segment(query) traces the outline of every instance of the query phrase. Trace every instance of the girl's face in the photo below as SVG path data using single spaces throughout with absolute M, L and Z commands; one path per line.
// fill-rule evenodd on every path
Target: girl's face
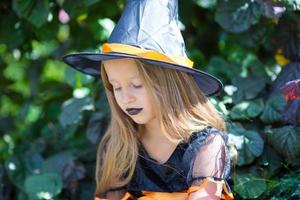
M 112 85 L 115 99 L 120 108 L 138 124 L 146 124 L 153 120 L 155 117 L 153 106 L 150 96 L 143 83 L 139 75 L 138 71 L 138 67 L 134 60 L 125 58 L 127 59 L 118 59 L 103 61 L 105 70 L 106 71 L 109 83 Z

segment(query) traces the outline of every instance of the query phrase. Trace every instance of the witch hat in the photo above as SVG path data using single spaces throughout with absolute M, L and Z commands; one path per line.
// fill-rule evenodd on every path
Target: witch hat
M 111 34 L 107 43 L 102 44 L 102 53 L 98 53 L 82 52 L 70 54 L 63 57 L 63 61 L 72 67 L 86 74 L 99 77 L 100 73 L 100 65 L 101 61 L 114 59 L 127 58 L 132 58 L 151 63 L 163 67 L 182 71 L 191 74 L 205 95 L 210 96 L 219 94 L 223 87 L 222 82 L 215 77 L 205 72 L 193 68 L 193 63 L 186 55 L 185 44 L 178 25 L 178 0 L 129 0 L 117 24 Z

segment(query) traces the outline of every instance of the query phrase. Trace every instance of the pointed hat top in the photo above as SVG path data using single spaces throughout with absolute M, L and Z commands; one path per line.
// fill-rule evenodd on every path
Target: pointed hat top
M 178 0 L 129 0 L 120 19 L 114 29 L 107 43 L 120 43 L 134 46 L 145 49 L 152 50 L 170 55 L 175 55 L 186 56 L 185 44 L 178 25 Z

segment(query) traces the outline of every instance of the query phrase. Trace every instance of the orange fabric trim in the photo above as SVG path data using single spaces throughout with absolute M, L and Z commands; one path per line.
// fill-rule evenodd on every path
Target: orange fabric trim
M 201 190 L 202 188 L 206 186 L 208 182 L 221 183 L 223 184 L 223 190 L 225 193 L 222 192 L 221 199 L 229 200 L 233 200 L 234 198 L 232 193 L 228 191 L 228 190 L 224 181 L 225 180 L 217 181 L 209 177 L 208 177 L 204 179 L 202 184 L 199 186 L 193 186 L 189 188 L 188 193 L 189 194 L 193 192 Z
M 168 63 L 182 65 L 189 68 L 193 68 L 193 62 L 189 59 L 187 57 L 172 55 L 166 55 L 162 53 L 151 50 L 142 49 L 134 46 L 117 43 L 104 43 L 102 46 L 102 52 L 105 53 L 109 53 L 113 52 L 118 53 L 122 53 L 134 55 L 139 56 L 139 57 L 154 60 L 163 61 Z
M 202 184 L 199 186 L 193 186 L 188 189 L 187 193 L 189 194 L 193 192 L 195 192 L 202 189 L 207 185 L 208 181 L 207 177 L 206 179 L 204 179 Z
M 126 192 L 124 196 L 121 200 L 128 200 L 129 198 L 133 198 L 133 197 L 130 193 Z
M 133 197 L 130 193 L 126 192 L 124 196 L 123 196 L 121 200 L 128 200 L 129 198 L 133 198 Z M 107 200 L 109 199 L 105 199 L 98 197 L 95 196 L 93 200 Z
M 202 184 L 199 186 L 194 186 L 190 187 L 187 191 L 181 192 L 174 192 L 170 193 L 166 192 L 158 192 L 142 191 L 142 192 L 145 196 L 138 198 L 138 200 L 171 200 L 169 199 L 176 200 L 188 200 L 191 193 L 194 192 L 198 191 L 202 189 L 206 186 L 208 182 L 221 183 L 223 184 L 223 191 L 225 192 L 222 192 L 221 199 L 228 200 L 234 200 L 233 194 L 230 192 L 228 190 L 224 181 L 225 180 L 217 181 L 209 177 L 208 177 L 204 179 Z M 123 198 L 121 199 L 123 200 L 127 200 L 130 198 L 132 198 L 132 196 L 127 192 Z
M 187 193 L 183 192 L 174 192 L 170 193 L 166 192 L 156 192 L 142 191 L 142 192 L 145 196 L 139 198 L 139 200 L 172 200 L 183 200 L 187 199 L 188 195 Z
M 224 192 L 225 190 L 224 199 L 227 200 L 233 200 L 234 198 L 232 193 L 228 191 L 228 190 L 225 183 L 223 185 Z M 223 194 L 222 195 L 223 197 Z

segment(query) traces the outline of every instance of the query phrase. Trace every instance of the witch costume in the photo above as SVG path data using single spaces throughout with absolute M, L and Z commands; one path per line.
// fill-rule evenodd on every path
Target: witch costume
M 107 60 L 126 58 L 131 58 L 154 64 L 161 67 L 185 72 L 191 75 L 195 80 L 197 84 L 206 96 L 218 95 L 222 90 L 223 86 L 220 80 L 213 76 L 205 72 L 193 68 L 193 63 L 186 55 L 185 44 L 178 25 L 178 0 L 129 0 L 120 19 L 114 29 L 107 42 L 103 44 L 101 53 L 83 52 L 70 54 L 63 57 L 63 61 L 72 67 L 86 74 L 99 77 L 101 62 Z M 213 183 L 222 183 L 222 199 L 231 200 L 233 196 L 227 182 L 230 172 L 230 162 L 229 153 L 227 149 L 227 135 L 221 131 L 212 127 L 208 127 L 200 131 L 194 132 L 187 143 L 179 143 L 174 151 L 166 162 L 161 164 L 154 159 L 150 157 L 146 150 L 140 142 L 139 147 L 139 156 L 136 165 L 135 172 L 130 182 L 125 186 L 121 188 L 114 188 L 107 192 L 117 192 L 124 191 L 124 195 L 121 200 L 130 200 L 134 199 L 143 200 L 187 200 L 190 193 L 203 189 L 208 184 Z M 95 195 L 94 200 L 101 200 L 101 195 Z
M 233 196 L 227 180 L 230 174 L 230 160 L 229 153 L 226 146 L 227 140 L 227 135 L 212 127 L 208 127 L 203 130 L 198 132 L 194 132 L 187 143 L 179 143 L 174 151 L 166 162 L 162 164 L 151 158 L 141 143 L 140 145 L 139 156 L 135 172 L 131 181 L 125 186 L 121 188 L 112 189 L 110 192 L 118 191 L 127 191 L 122 199 L 123 200 L 188 200 L 189 194 L 202 189 L 211 182 L 216 183 L 221 183 L 223 188 L 222 189 L 221 199 L 228 200 L 232 200 Z M 95 200 L 101 200 L 101 198 L 95 198 Z

